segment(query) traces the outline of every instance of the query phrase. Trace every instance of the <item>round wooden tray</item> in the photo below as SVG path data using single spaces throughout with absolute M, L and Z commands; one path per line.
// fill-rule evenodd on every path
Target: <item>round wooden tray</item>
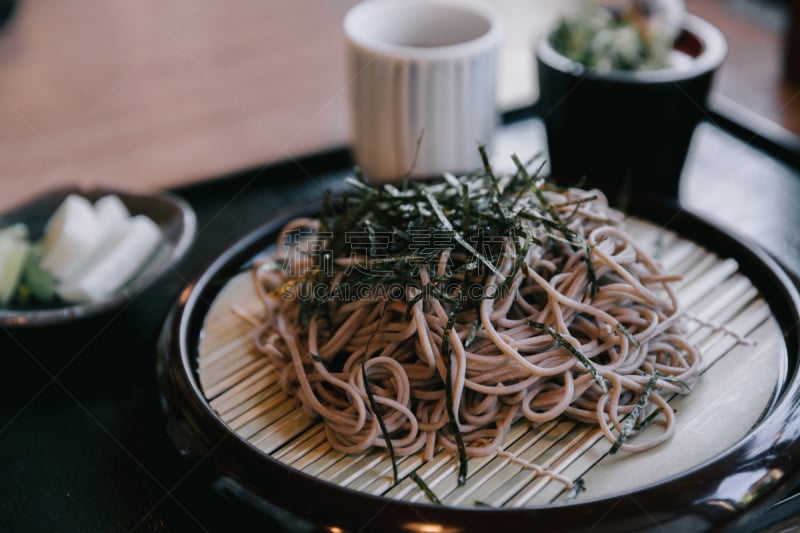
M 274 244 L 277 233 L 290 218 L 315 214 L 316 205 L 285 211 L 220 255 L 182 295 L 163 331 L 160 347 L 159 376 L 170 437 L 183 454 L 205 459 L 216 485 L 262 508 L 289 510 L 296 523 L 331 530 L 422 530 L 436 524 L 446 531 L 528 528 L 535 523 L 537 530 L 635 529 L 657 526 L 696 530 L 731 522 L 747 511 L 770 504 L 795 486 L 800 476 L 796 420 L 800 394 L 797 368 L 800 343 L 797 291 L 777 264 L 761 251 L 691 213 L 656 202 L 639 203 L 639 210 L 652 222 L 632 221 L 637 238 L 662 251 L 664 261 L 686 271 L 679 293 L 693 315 L 729 326 L 728 333 L 697 322 L 691 328 L 694 341 L 706 352 L 705 375 L 692 395 L 677 405 L 679 432 L 666 446 L 641 454 L 606 457 L 609 445 L 588 428 L 565 422 L 533 431 L 520 423 L 517 438 L 524 457 L 573 478 L 584 477 L 588 491 L 570 502 L 562 490 L 499 458 L 475 460 L 466 489 L 455 489 L 454 458 L 443 456 L 428 464 L 414 458 L 401 463 L 401 474 L 417 471 L 446 504 L 433 506 L 409 478 L 392 487 L 388 457 L 382 451 L 348 457 L 328 449 L 315 424 L 291 408 L 293 402 L 275 389 L 268 364 L 250 348 L 251 335 L 227 310 L 228 303 L 253 304 L 246 277 L 239 275 L 254 257 Z M 739 343 L 733 331 L 757 344 Z

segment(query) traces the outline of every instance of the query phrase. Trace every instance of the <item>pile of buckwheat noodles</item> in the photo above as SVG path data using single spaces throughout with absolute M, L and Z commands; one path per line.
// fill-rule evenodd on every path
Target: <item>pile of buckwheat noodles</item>
M 422 451 L 429 460 L 440 447 L 469 457 L 501 453 L 504 437 L 514 421 L 524 418 L 536 425 L 564 417 L 599 426 L 616 448 L 632 452 L 650 448 L 670 438 L 676 420 L 664 397 L 688 392 L 698 373 L 700 357 L 681 332 L 679 303 L 670 285 L 674 280 L 627 235 L 621 217 L 596 190 L 558 189 L 533 176 L 516 160 L 519 170 L 516 175 L 496 178 L 487 164 L 485 171 L 429 184 L 374 188 L 356 182 L 354 195 L 338 201 L 329 199 L 320 219 L 295 219 L 280 234 L 277 253 L 253 267 L 254 279 L 265 308 L 258 320 L 257 346 L 280 372 L 280 385 L 310 416 L 322 419 L 330 446 L 344 453 L 358 453 L 373 447 L 387 447 L 402 456 Z M 426 229 L 425 224 L 450 237 L 422 250 L 412 245 L 411 231 Z M 348 232 L 363 236 L 361 247 L 341 235 Z M 381 230 L 393 232 L 388 245 L 378 245 Z M 646 430 L 645 440 L 630 438 Z M 626 425 L 626 414 L 636 417 Z

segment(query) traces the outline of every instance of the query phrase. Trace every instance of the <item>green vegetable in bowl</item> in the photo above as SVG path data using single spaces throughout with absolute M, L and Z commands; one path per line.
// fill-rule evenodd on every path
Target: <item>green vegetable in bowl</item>
M 30 252 L 31 247 L 27 227 L 22 224 L 15 224 L 0 230 L 0 304 L 6 305 L 15 294 Z
M 20 284 L 18 297 L 22 303 L 27 303 L 28 299 L 32 297 L 39 301 L 44 302 L 52 300 L 55 295 L 55 281 L 51 274 L 41 267 L 41 261 L 43 253 L 41 244 L 33 244 L 25 266 Z
M 574 16 L 563 18 L 548 37 L 555 50 L 571 60 L 598 71 L 669 68 L 673 42 L 675 36 L 674 23 L 667 24 L 651 5 L 659 2 L 634 2 L 629 8 L 616 11 L 591 3 L 584 4 Z

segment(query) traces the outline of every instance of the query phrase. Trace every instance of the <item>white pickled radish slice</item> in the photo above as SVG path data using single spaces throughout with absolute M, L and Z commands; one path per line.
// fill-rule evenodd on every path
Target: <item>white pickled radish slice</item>
M 95 202 L 94 206 L 98 219 L 98 223 L 103 233 L 106 234 L 112 231 L 119 226 L 128 222 L 130 218 L 129 211 L 117 195 L 108 195 L 101 198 Z
M 99 301 L 118 290 L 134 276 L 151 257 L 161 240 L 161 234 L 157 225 L 145 216 L 137 215 L 126 224 L 116 229 L 105 238 L 112 244 L 98 260 L 82 272 L 79 278 L 60 285 L 56 290 L 62 299 L 70 302 Z
M 94 246 L 83 255 L 62 269 L 59 281 L 65 284 L 75 281 L 80 278 L 85 271 L 98 262 L 115 246 L 115 241 L 131 220 L 129 212 L 120 199 L 115 195 L 108 195 L 97 200 L 93 207 L 96 213 L 96 222 L 99 228 L 98 237 Z
M 57 279 L 62 279 L 64 273 L 77 260 L 91 251 L 98 242 L 101 233 L 95 210 L 88 200 L 78 195 L 69 195 L 52 216 L 46 225 L 43 243 L 43 255 L 41 266 Z

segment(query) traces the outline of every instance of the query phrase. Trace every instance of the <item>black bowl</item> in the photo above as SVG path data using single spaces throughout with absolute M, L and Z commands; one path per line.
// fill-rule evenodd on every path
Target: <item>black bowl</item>
M 555 50 L 547 37 L 539 43 L 536 52 L 540 93 L 538 105 L 545 122 L 553 177 L 568 184 L 580 180 L 604 189 L 616 204 L 622 193 L 644 191 L 677 198 L 681 173 L 694 128 L 707 112 L 707 98 L 714 73 L 725 57 L 727 48 L 723 35 L 712 25 L 694 16 L 686 15 L 682 30 L 675 42 L 674 49 L 688 56 L 681 66 L 649 70 L 599 72 L 572 61 Z
M 102 317 L 120 308 L 154 282 L 186 253 L 194 238 L 196 227 L 196 217 L 192 207 L 182 199 L 169 193 L 143 194 L 130 193 L 108 188 L 63 187 L 46 193 L 0 215 L 0 227 L 19 222 L 25 223 L 35 238 L 41 235 L 48 220 L 68 195 L 76 194 L 94 201 L 107 194 L 116 194 L 131 213 L 146 215 L 160 228 L 164 241 L 151 260 L 128 282 L 118 291 L 100 301 L 71 304 L 61 302 L 52 304 L 33 304 L 29 306 L 18 306 L 13 303 L 5 307 L 0 307 L 0 327 L 8 329 L 27 329 L 64 324 L 72 328 L 76 322 L 95 317 Z

